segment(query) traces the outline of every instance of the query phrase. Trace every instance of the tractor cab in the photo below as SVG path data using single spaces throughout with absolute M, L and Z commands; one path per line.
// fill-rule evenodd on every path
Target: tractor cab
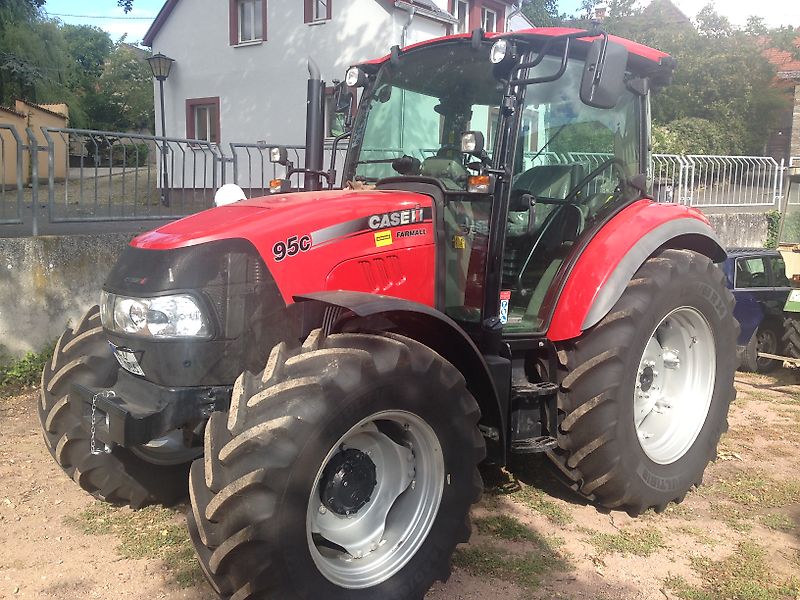
M 529 335 L 545 331 L 557 294 L 548 293 L 565 260 L 592 235 L 587 233 L 616 211 L 640 197 L 647 183 L 649 91 L 655 73 L 663 79 L 669 68 L 648 75 L 629 72 L 629 50 L 606 35 L 566 29 L 556 35 L 458 36 L 402 50 L 394 49 L 388 58 L 352 67 L 346 83 L 364 87 L 344 170 L 344 179 L 357 187 L 414 190 L 435 197 L 440 249 L 437 308 L 468 328 L 496 315 L 507 335 Z

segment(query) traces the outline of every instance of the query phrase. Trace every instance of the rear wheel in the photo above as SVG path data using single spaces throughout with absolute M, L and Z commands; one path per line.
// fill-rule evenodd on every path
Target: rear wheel
M 781 364 L 776 360 L 757 356 L 761 352 L 774 355 L 779 353 L 778 348 L 780 336 L 777 326 L 771 322 L 763 322 L 753 334 L 748 344 L 745 349 L 742 359 L 741 369 L 747 371 L 765 373 L 771 371 Z
M 790 313 L 785 313 L 784 324 L 784 332 L 782 338 L 786 355 L 791 358 L 800 359 L 800 314 Z
M 273 350 L 263 374 L 243 374 L 235 385 L 230 413 L 214 412 L 207 428 L 205 460 L 193 463 L 190 479 L 192 510 L 188 516 L 191 536 L 206 576 L 222 597 L 338 599 L 375 598 L 406 600 L 421 598 L 435 580 L 449 577 L 450 557 L 457 543 L 469 540 L 468 507 L 479 498 L 482 487 L 477 467 L 486 451 L 476 424 L 481 414 L 460 373 L 431 349 L 399 335 L 337 334 L 320 341 L 315 331 L 300 351 L 290 354 L 282 343 Z
M 727 428 L 727 410 L 734 396 L 733 377 L 736 366 L 736 323 L 732 316 L 733 297 L 725 287 L 723 273 L 707 258 L 692 251 L 666 250 L 649 260 L 640 268 L 609 315 L 575 341 L 561 345 L 563 373 L 558 407 L 564 412 L 558 449 L 548 454 L 577 492 L 605 507 L 621 509 L 635 515 L 651 508 L 662 511 L 670 501 L 681 501 L 691 486 L 700 484 L 707 463 L 715 458 L 719 437 Z
M 107 448 L 98 443 L 96 455 L 91 453 L 91 414 L 86 410 L 77 415 L 69 403 L 69 392 L 73 383 L 96 388 L 113 387 L 119 367 L 104 336 L 100 319 L 99 308 L 96 306 L 89 310 L 76 327 L 65 331 L 57 343 L 52 360 L 45 367 L 42 374 L 39 414 L 45 442 L 51 454 L 62 469 L 84 489 L 100 499 L 137 508 L 149 503 L 171 504 L 186 496 L 189 463 L 200 454 L 197 449 L 192 450 L 172 445 L 173 437 L 167 437 L 136 448 L 135 452 L 118 446 Z

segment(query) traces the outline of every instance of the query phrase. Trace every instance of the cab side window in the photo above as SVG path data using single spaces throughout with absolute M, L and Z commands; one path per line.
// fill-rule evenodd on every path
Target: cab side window
M 769 280 L 763 258 L 738 258 L 736 263 L 735 288 L 760 288 L 769 286 Z
M 769 259 L 771 265 L 773 277 L 773 285 L 776 287 L 791 287 L 791 280 L 787 277 L 785 263 L 782 257 L 779 256 Z

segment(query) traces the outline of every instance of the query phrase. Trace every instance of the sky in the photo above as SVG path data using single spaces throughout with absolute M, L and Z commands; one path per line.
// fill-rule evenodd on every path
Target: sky
M 127 32 L 127 42 L 135 43 L 140 41 L 163 4 L 163 0 L 134 0 L 134 11 L 125 15 L 122 9 L 117 7 L 115 0 L 47 0 L 45 8 L 50 15 L 58 18 L 67 23 L 95 25 L 105 29 L 115 41 Z M 792 25 L 800 28 L 800 2 L 792 0 L 717 0 L 715 4 L 717 11 L 726 16 L 736 25 L 744 25 L 748 17 L 755 14 L 764 18 L 768 26 Z M 692 19 L 709 0 L 674 0 L 679 7 Z M 581 4 L 581 0 L 559 0 L 559 9 L 568 14 L 575 14 Z M 646 4 L 648 0 L 639 0 Z

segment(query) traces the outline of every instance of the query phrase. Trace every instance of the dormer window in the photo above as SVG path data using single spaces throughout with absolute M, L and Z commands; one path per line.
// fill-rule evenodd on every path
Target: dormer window
M 332 0 L 304 0 L 305 4 L 304 19 L 305 23 L 313 23 L 325 21 L 331 19 L 332 13 L 331 6 Z
M 266 30 L 267 24 L 266 16 L 267 0 L 230 0 L 230 45 L 246 45 L 267 40 Z

